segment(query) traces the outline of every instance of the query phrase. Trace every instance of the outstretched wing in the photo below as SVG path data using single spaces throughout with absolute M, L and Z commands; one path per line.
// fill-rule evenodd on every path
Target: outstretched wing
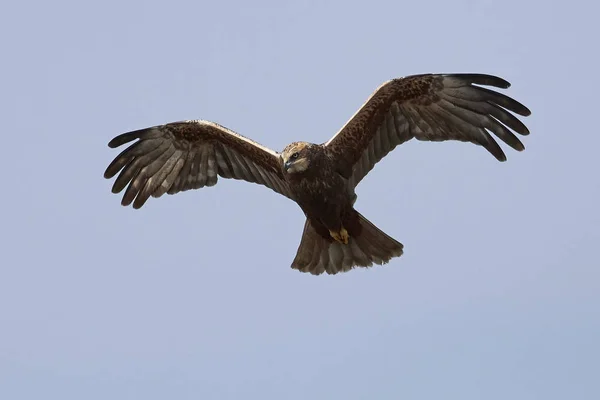
M 500 93 L 472 84 L 507 88 L 511 85 L 500 77 L 478 74 L 423 74 L 391 80 L 381 85 L 340 131 L 324 145 L 337 164 L 337 171 L 348 179 L 356 186 L 373 167 L 380 160 L 398 145 L 413 138 L 424 141 L 438 141 L 455 140 L 474 143 L 483 146 L 500 161 L 506 161 L 506 156 L 490 132 L 516 150 L 524 150 L 523 144 L 508 128 L 522 135 L 530 134 L 527 127 L 509 111 L 524 116 L 530 115 L 530 110 L 520 103 Z
M 126 206 L 132 203 L 134 208 L 141 208 L 150 196 L 159 197 L 166 193 L 173 194 L 183 191 L 216 185 L 219 176 L 226 178 L 240 179 L 261 184 L 283 195 L 291 198 L 289 188 L 282 175 L 278 153 L 260 145 L 253 141 L 212 122 L 198 120 L 170 123 L 122 134 L 109 141 L 109 147 L 114 148 L 138 139 L 114 159 L 103 174 L 108 180 L 121 171 L 112 188 L 113 193 L 119 193 L 127 186 L 121 204 Z

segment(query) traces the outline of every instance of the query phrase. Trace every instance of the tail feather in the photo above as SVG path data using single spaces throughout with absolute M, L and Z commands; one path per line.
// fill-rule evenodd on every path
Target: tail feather
M 347 245 L 334 241 L 322 227 L 315 227 L 310 220 L 306 220 L 302 237 L 296 256 L 292 264 L 292 268 L 316 275 L 326 272 L 332 274 L 349 271 L 355 267 L 369 267 L 375 264 L 385 264 L 395 257 L 403 255 L 403 245 L 386 234 L 357 212 L 357 225 L 348 228 L 350 236 L 349 242 Z

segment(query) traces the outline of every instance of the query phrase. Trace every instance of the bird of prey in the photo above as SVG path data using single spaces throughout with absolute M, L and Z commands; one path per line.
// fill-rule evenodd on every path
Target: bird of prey
M 510 84 L 502 78 L 481 74 L 420 74 L 390 80 L 382 84 L 340 130 L 327 143 L 292 142 L 280 153 L 267 148 L 216 123 L 200 120 L 174 122 L 121 134 L 108 143 L 111 149 L 134 141 L 111 162 L 104 174 L 108 180 L 120 172 L 111 190 L 115 194 L 126 188 L 121 204 L 138 209 L 150 198 L 215 185 L 219 177 L 236 179 L 261 184 L 297 203 L 307 218 L 292 268 L 314 274 L 346 272 L 354 268 L 386 263 L 403 254 L 403 245 L 379 229 L 354 209 L 355 189 L 373 166 L 397 146 L 413 138 L 423 141 L 436 141 L 456 140 L 481 145 L 499 161 L 506 161 L 506 156 L 491 133 L 517 151 L 524 151 L 524 146 L 512 131 L 522 135 L 530 134 L 528 129 L 513 113 L 523 116 L 531 115 L 529 109 L 512 98 L 484 87 L 508 88 Z

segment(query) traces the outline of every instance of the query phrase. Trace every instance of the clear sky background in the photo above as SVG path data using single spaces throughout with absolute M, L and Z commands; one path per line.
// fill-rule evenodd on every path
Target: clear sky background
M 311 1 L 69 2 L 6 2 L 0 14 L 2 139 L 2 264 L 0 268 L 0 399 L 487 399 L 600 399 L 600 284 L 598 84 L 598 7 L 591 2 L 501 1 Z M 504 145 L 509 161 L 501 164 L 482 148 L 471 144 L 408 142 L 383 160 L 359 186 L 357 210 L 405 245 L 405 255 L 385 266 L 333 276 L 311 276 L 289 269 L 301 237 L 304 215 L 294 203 L 258 185 L 221 179 L 216 187 L 150 200 L 141 211 L 122 207 L 102 174 L 117 152 L 106 147 L 109 139 L 122 132 L 183 119 L 201 118 L 216 121 L 279 151 L 292 140 L 326 141 L 346 122 L 379 84 L 390 78 L 425 72 L 479 72 L 499 75 L 514 84 L 506 93 L 529 106 L 534 114 L 525 120 L 532 133 L 523 139 L 527 150 L 520 154 Z

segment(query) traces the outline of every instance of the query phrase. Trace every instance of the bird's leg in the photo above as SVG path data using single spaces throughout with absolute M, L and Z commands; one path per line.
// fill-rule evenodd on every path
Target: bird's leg
M 342 241 L 343 244 L 348 244 L 349 240 L 349 235 L 347 230 L 343 227 L 342 227 L 340 231 L 340 234 Z
M 338 242 L 346 245 L 349 241 L 349 235 L 347 231 L 344 227 L 340 227 L 342 228 L 338 232 L 330 230 L 329 231 L 329 232 L 332 238 Z

